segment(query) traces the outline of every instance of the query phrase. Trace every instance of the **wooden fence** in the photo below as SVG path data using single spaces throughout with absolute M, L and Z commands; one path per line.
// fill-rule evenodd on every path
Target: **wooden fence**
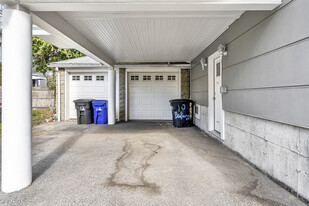
M 55 94 L 54 90 L 46 87 L 32 87 L 32 105 L 33 109 L 41 109 L 54 108 L 55 106 Z M 0 104 L 2 104 L 2 88 L 0 85 Z

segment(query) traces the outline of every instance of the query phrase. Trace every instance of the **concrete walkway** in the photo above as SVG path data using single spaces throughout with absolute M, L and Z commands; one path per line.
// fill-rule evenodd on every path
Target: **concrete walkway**
M 56 122 L 38 126 L 33 129 L 33 185 L 21 191 L 9 194 L 0 193 L 0 205 L 97 205 L 164 206 L 187 206 L 222 205 L 306 205 L 282 188 L 242 160 L 218 142 L 207 136 L 196 127 L 178 129 L 165 122 L 136 122 L 122 123 L 114 126 L 90 125 L 77 125 L 73 122 L 65 123 Z

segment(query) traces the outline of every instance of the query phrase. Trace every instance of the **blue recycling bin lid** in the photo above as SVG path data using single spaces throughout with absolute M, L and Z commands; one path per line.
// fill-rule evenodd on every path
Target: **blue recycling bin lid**
M 105 105 L 106 106 L 108 101 L 106 100 L 93 100 L 92 103 L 93 106 L 104 106 Z

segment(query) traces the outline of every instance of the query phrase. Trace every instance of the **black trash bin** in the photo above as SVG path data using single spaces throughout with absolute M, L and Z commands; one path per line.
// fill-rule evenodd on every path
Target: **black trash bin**
M 92 104 L 91 104 L 93 100 L 91 99 L 76 99 L 78 100 L 74 100 L 75 106 L 77 113 L 77 123 L 80 124 L 92 124 L 93 122 L 93 111 Z
M 172 99 L 174 100 L 170 100 L 170 105 L 172 106 L 173 124 L 176 127 L 189 127 L 193 125 L 192 109 L 193 101 L 194 100 L 186 99 Z

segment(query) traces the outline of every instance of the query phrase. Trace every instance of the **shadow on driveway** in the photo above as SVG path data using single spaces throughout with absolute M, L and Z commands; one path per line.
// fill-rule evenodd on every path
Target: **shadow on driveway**
M 43 159 L 38 162 L 34 165 L 33 166 L 33 178 L 32 182 L 33 182 L 43 174 L 69 149 L 83 136 L 83 131 L 88 130 L 86 129 L 88 128 L 82 130 L 82 131 L 75 135 L 73 135 L 63 143 L 63 144 L 56 148 L 56 149 Z

